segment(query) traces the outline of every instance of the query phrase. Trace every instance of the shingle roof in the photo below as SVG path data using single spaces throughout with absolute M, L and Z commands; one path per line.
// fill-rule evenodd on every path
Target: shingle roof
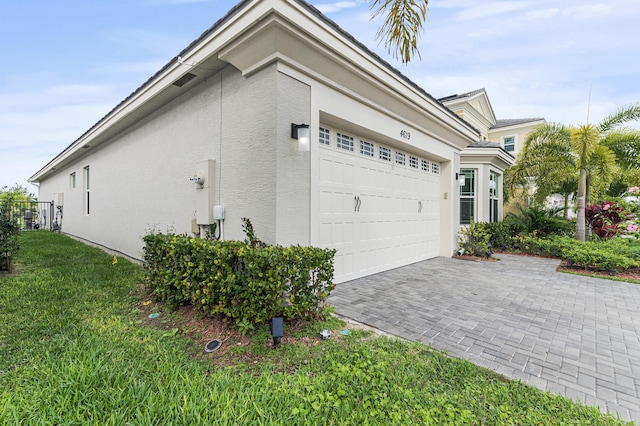
M 467 148 L 490 148 L 499 149 L 511 157 L 514 158 L 514 157 L 511 153 L 506 151 L 501 145 L 502 144 L 494 142 L 488 141 L 477 141 L 467 146 Z
M 492 148 L 499 148 L 501 147 L 500 143 L 493 142 L 489 141 L 477 141 L 467 146 L 469 147 Z
M 491 130 L 498 128 L 506 127 L 523 124 L 530 123 L 538 121 L 544 121 L 544 118 L 522 118 L 520 119 L 500 119 L 496 120 L 496 125 L 492 126 Z
M 441 102 L 446 102 L 459 99 L 472 97 L 483 92 L 486 92 L 485 88 L 481 88 L 476 90 L 461 94 L 457 94 L 437 99 Z

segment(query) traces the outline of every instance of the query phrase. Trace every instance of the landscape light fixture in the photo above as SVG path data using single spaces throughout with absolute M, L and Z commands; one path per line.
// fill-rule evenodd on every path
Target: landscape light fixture
M 284 334 L 283 330 L 284 328 L 283 317 L 272 317 L 271 332 L 273 340 L 273 349 L 277 349 L 279 345 Z
M 310 150 L 310 129 L 308 124 L 297 124 L 291 123 L 291 138 L 298 140 L 298 151 L 305 152 Z

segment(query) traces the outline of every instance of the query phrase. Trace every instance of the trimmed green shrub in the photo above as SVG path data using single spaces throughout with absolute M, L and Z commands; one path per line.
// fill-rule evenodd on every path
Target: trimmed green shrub
M 489 244 L 491 248 L 506 250 L 513 246 L 513 238 L 525 230 L 520 221 L 515 215 L 510 214 L 505 217 L 503 221 L 497 222 L 479 222 L 475 224 L 479 231 L 486 232 L 489 236 Z
M 11 205 L 14 199 L 13 193 L 9 192 L 4 194 L 0 199 L 0 271 L 7 271 L 11 272 L 14 255 L 19 248 L 19 242 L 18 238 L 20 231 L 20 225 L 17 219 L 12 217 L 11 210 Z
M 461 230 L 459 238 L 459 247 L 464 251 L 459 254 L 466 254 L 471 256 L 484 257 L 489 257 L 492 253 L 489 241 L 491 237 L 482 224 L 476 224 L 471 220 L 470 224 Z
M 206 313 L 219 314 L 235 319 L 240 328 L 252 328 L 253 324 L 263 323 L 276 316 L 297 317 L 320 313 L 324 307 L 324 303 L 333 287 L 333 264 L 334 250 L 297 246 L 285 247 L 234 241 L 215 241 L 168 234 L 157 233 L 144 236 L 144 257 L 147 281 L 158 300 L 174 305 L 192 304 Z
M 520 235 L 514 238 L 514 249 L 524 252 L 541 256 L 554 257 L 570 260 L 573 265 L 580 266 L 586 269 L 593 269 L 603 271 L 622 271 L 634 267 L 640 266 L 640 244 L 632 240 L 620 238 L 614 238 L 606 241 L 598 240 L 582 242 L 570 237 L 562 236 L 553 236 L 546 238 L 539 238 L 531 236 Z

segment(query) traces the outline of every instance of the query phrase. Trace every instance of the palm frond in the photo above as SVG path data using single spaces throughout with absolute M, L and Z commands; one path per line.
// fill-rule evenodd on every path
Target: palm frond
M 372 18 L 380 16 L 386 16 L 385 21 L 378 31 L 376 37 L 379 41 L 384 41 L 385 46 L 389 52 L 397 59 L 401 60 L 403 64 L 407 64 L 412 58 L 416 54 L 420 57 L 417 44 L 427 13 L 428 0 L 372 0 L 371 7 L 373 11 Z
M 637 121 L 640 120 L 640 103 L 637 104 L 621 107 L 612 114 L 604 118 L 602 122 L 599 125 L 600 132 L 605 134 L 613 130 L 622 124 L 633 121 Z
M 598 144 L 600 137 L 599 128 L 591 124 L 586 124 L 573 129 L 571 133 L 571 144 L 574 152 L 578 158 L 578 169 L 586 168 L 589 158 L 591 154 Z
M 618 164 L 624 169 L 640 167 L 640 131 L 626 128 L 622 128 L 611 132 L 607 134 L 602 138 L 600 143 L 613 151 L 616 157 Z

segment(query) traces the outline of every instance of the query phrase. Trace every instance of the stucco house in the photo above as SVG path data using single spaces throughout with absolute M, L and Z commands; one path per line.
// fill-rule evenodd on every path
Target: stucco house
M 269 243 L 285 245 L 299 244 L 335 248 L 336 283 L 438 256 L 451 256 L 456 249 L 460 218 L 460 187 L 458 179 L 462 165 L 471 164 L 486 171 L 486 182 L 475 181 L 476 197 L 487 197 L 487 205 L 476 215 L 490 214 L 490 178 L 498 184 L 509 161 L 502 148 L 476 146 L 482 139 L 477 126 L 459 116 L 400 73 L 303 0 L 244 0 L 29 179 L 39 187 L 39 199 L 52 201 L 64 211 L 61 231 L 136 258 L 142 258 L 142 236 L 152 229 L 199 235 L 209 231 L 211 223 L 217 225 L 215 238 L 244 239 L 241 218 L 250 218 L 259 237 Z M 496 192 L 500 206 L 502 190 Z

